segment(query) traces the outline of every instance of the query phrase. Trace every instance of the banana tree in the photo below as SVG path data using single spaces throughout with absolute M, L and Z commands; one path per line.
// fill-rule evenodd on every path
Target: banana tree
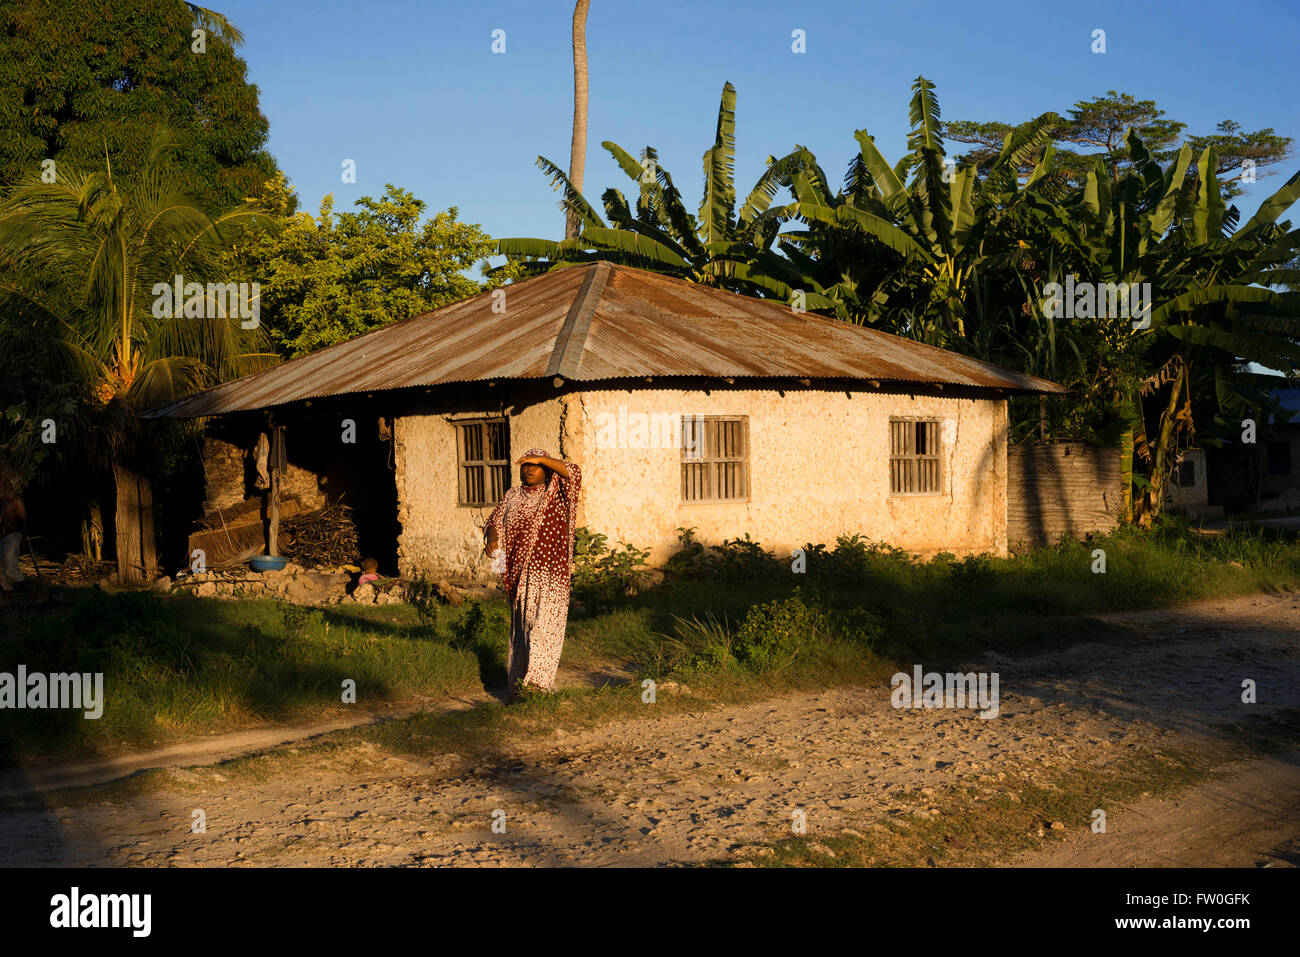
M 1003 251 L 1009 236 L 990 246 L 986 243 L 1001 221 L 1013 215 L 1015 205 L 1039 189 L 1038 177 L 1021 187 L 1013 171 L 1048 146 L 1056 115 L 1047 113 L 1007 134 L 1002 152 L 983 179 L 972 165 L 959 167 L 946 157 L 941 131 L 940 110 L 933 82 L 917 77 L 909 110 L 909 152 L 891 167 L 865 129 L 855 133 L 860 153 L 851 162 L 844 189 L 833 198 L 814 175 L 793 183 L 794 202 L 768 211 L 767 218 L 802 220 L 809 229 L 786 236 L 783 249 L 796 248 L 823 262 L 823 269 L 840 276 L 840 290 L 856 292 L 857 317 L 871 322 L 905 313 L 909 319 L 901 332 L 941 343 L 968 340 L 968 303 L 975 293 L 978 271 L 994 250 Z
M 1233 418 L 1260 414 L 1264 394 L 1278 379 L 1247 371 L 1252 363 L 1293 376 L 1300 367 L 1300 295 L 1278 289 L 1297 279 L 1291 263 L 1300 249 L 1300 231 L 1277 219 L 1300 197 L 1300 172 L 1264 201 L 1249 222 L 1237 229 L 1239 212 L 1224 203 L 1214 148 L 1204 150 L 1192 168 L 1190 150 L 1185 147 L 1168 170 L 1160 170 L 1134 133 L 1128 140 L 1134 165 L 1108 198 L 1100 176 L 1090 176 L 1081 201 L 1089 213 L 1099 255 L 1094 262 L 1102 276 L 1152 284 L 1150 322 L 1133 333 L 1143 338 L 1143 353 L 1151 372 L 1142 380 L 1134 438 L 1136 456 L 1143 468 L 1134 480 L 1141 488 L 1134 501 L 1134 521 L 1148 526 L 1161 511 L 1179 453 L 1196 438 L 1198 417 L 1215 416 L 1222 428 Z
M 791 176 L 816 161 L 802 146 L 780 159 L 769 157 L 767 167 L 737 211 L 734 173 L 736 89 L 729 82 L 722 91 L 714 142 L 703 154 L 704 190 L 697 217 L 689 212 L 668 170 L 659 164 L 657 151 L 648 146 L 638 159 L 620 145 L 607 140 L 601 144 L 635 186 L 636 198 L 634 205 L 618 188 L 608 188 L 600 196 L 604 217 L 553 161 L 539 155 L 537 165 L 563 194 L 561 206 L 582 224 L 578 236 L 560 241 L 531 238 L 498 239 L 498 252 L 521 264 L 525 272 L 536 273 L 602 259 L 627 264 L 750 295 L 801 304 L 806 309 L 842 313 L 844 309 L 834 289 L 828 289 L 773 247 L 780 225 L 762 217 L 781 188 L 789 184 Z

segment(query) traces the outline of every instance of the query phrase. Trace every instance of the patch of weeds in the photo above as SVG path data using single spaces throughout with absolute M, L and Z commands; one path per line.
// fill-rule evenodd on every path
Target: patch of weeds
M 575 529 L 573 556 L 574 568 L 571 587 L 573 597 L 588 607 L 612 606 L 634 592 L 642 582 L 650 554 L 650 549 L 640 549 L 621 541 L 618 549 L 610 549 L 605 535 L 591 532 L 586 526 Z
M 800 589 L 796 588 L 794 594 L 788 598 L 772 601 L 752 608 L 737 632 L 733 648 L 736 658 L 749 669 L 760 674 L 778 674 L 790 665 L 809 644 L 826 641 L 828 628 L 824 613 L 819 607 L 806 601 Z
M 422 628 L 430 636 L 436 634 L 444 601 L 436 583 L 421 575 L 408 585 L 406 600 L 415 610 Z

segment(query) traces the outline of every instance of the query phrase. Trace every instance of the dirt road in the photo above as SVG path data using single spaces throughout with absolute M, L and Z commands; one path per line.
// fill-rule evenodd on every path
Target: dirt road
M 898 817 L 933 813 L 926 800 L 963 783 L 992 798 L 1014 781 L 1036 781 L 1055 770 L 1116 768 L 1152 747 L 1166 746 L 1221 756 L 1234 739 L 1224 724 L 1251 724 L 1300 705 L 1300 595 L 1281 595 L 1218 601 L 1164 611 L 1109 615 L 1138 629 L 1130 640 L 1098 642 L 1032 658 L 987 657 L 962 669 L 1000 673 L 1000 714 L 989 720 L 963 709 L 894 709 L 887 686 L 788 695 L 762 703 L 656 718 L 649 704 L 646 719 L 522 741 L 490 760 L 447 753 L 428 761 L 362 744 L 305 760 L 290 747 L 268 755 L 266 775 L 226 776 L 219 767 L 169 771 L 173 786 L 123 801 L 61 805 L 56 794 L 44 812 L 6 812 L 0 823 L 0 861 L 6 864 L 169 865 L 667 865 L 735 859 L 790 833 L 792 820 L 801 811 L 811 841 Z M 1093 835 L 1087 820 L 1065 821 L 1040 850 L 998 861 L 1005 864 L 1088 865 L 1174 864 L 1294 865 L 1300 841 L 1300 773 L 1294 753 L 1251 762 L 1175 797 L 1110 810 L 1106 835 Z M 1258 703 L 1242 703 L 1244 679 L 1255 681 Z M 207 831 L 191 832 L 195 810 L 202 811 Z

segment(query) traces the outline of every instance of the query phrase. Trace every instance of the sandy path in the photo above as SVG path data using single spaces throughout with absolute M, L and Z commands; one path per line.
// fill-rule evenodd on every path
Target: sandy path
M 1016 857 L 1016 866 L 1045 867 L 1267 867 L 1300 865 L 1300 750 L 1244 764 L 1227 776 L 1206 782 L 1168 798 L 1145 800 L 1117 815 L 1110 815 L 1104 835 L 1081 828 L 1060 844 Z
M 1174 610 L 1106 616 L 1145 628 L 1143 637 L 1076 646 L 1063 652 L 1015 660 L 992 655 L 969 670 L 997 670 L 1001 677 L 1001 715 L 985 721 L 971 711 L 893 709 L 886 686 L 787 695 L 761 703 L 695 714 L 647 718 L 579 733 L 533 738 L 487 761 L 446 754 L 430 760 L 360 746 L 259 778 L 228 779 L 216 768 L 171 771 L 179 788 L 110 803 L 7 814 L 0 822 L 0 861 L 10 864 L 273 865 L 635 865 L 704 862 L 789 834 L 793 811 L 805 813 L 809 838 L 867 827 L 888 817 L 925 812 L 924 797 L 961 781 L 995 797 L 1012 777 L 1035 781 L 1046 768 L 1111 766 L 1152 745 L 1174 743 L 1194 749 L 1222 746 L 1209 726 L 1300 706 L 1300 595 L 1223 600 Z M 1269 831 L 1248 824 L 1235 837 L 1246 855 L 1232 862 L 1285 860 L 1275 852 L 1300 835 L 1296 806 L 1294 765 L 1278 760 L 1267 774 L 1269 799 L 1253 807 L 1220 795 L 1220 814 L 1269 821 Z M 1110 816 L 1109 834 L 1118 848 L 1145 826 L 1153 856 L 1183 811 L 1177 805 Z M 1177 839 L 1190 846 L 1224 841 L 1224 832 L 1192 827 Z M 1062 855 L 1073 839 L 1091 837 L 1087 821 L 1067 821 Z M 1241 679 L 1257 681 L 1259 704 L 1240 703 Z M 206 813 L 207 833 L 189 833 L 192 810 Z M 1129 858 L 1102 859 L 1093 844 L 1087 863 L 1133 863 Z M 505 833 L 491 830 L 495 811 L 504 812 Z M 919 790 L 921 807 L 904 795 Z

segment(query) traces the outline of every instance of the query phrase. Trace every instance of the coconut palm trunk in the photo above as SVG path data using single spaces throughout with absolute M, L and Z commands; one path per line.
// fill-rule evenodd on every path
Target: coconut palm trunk
M 114 463 L 113 470 L 116 487 L 115 533 L 119 583 L 134 584 L 153 580 L 158 571 L 152 508 L 152 486 L 150 480 L 124 464 Z
M 569 180 L 575 190 L 580 193 L 583 185 L 587 136 L 588 102 L 588 69 L 585 30 L 590 0 L 577 0 L 574 11 L 572 30 L 574 73 L 574 109 Z M 581 222 L 577 213 L 569 209 L 566 213 L 566 239 L 578 236 L 581 229 Z

